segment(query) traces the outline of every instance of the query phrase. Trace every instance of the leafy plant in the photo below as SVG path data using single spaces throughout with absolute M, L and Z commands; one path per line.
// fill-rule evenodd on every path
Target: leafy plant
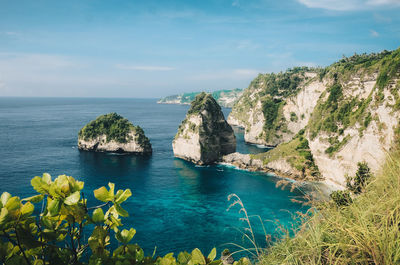
M 194 249 L 190 254 L 186 252 L 179 253 L 176 259 L 171 252 L 163 257 L 146 256 L 140 246 L 130 243 L 136 232 L 135 228 L 121 229 L 122 224 L 121 217 L 126 217 L 129 213 L 121 206 L 132 194 L 130 189 L 116 191 L 113 183 L 108 183 L 108 188 L 104 187 L 94 190 L 94 197 L 103 204 L 89 208 L 83 192 L 84 183 L 66 175 L 60 175 L 54 180 L 46 173 L 41 177 L 36 176 L 30 181 L 37 194 L 31 197 L 22 199 L 5 192 L 0 196 L 0 237 L 4 240 L 0 241 L 0 263 L 5 264 L 26 264 L 30 265 L 51 264 L 147 264 L 174 265 L 216 265 L 222 262 L 216 259 L 216 251 L 215 247 L 206 258 L 199 249 Z M 245 257 L 233 264 L 238 265 L 247 265 L 251 263 Z M 120 245 L 113 251 L 110 246 L 114 238 Z M 40 211 L 36 216 L 34 204 L 40 204 Z M 88 240 L 84 235 L 90 232 Z
M 360 162 L 356 165 L 358 165 L 358 169 L 356 173 L 355 177 L 347 177 L 346 181 L 346 185 L 349 190 L 356 194 L 360 194 L 364 189 L 367 184 L 370 180 L 372 176 L 372 173 L 371 173 L 367 163 L 365 162 Z
M 337 206 L 347 206 L 351 204 L 353 202 L 351 197 L 349 191 L 345 190 L 346 191 L 339 190 L 337 191 L 335 191 L 330 194 L 330 198 L 335 202 Z

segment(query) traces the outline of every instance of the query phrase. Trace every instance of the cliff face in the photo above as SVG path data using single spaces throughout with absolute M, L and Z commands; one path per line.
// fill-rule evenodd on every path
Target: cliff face
M 304 68 L 296 68 L 284 73 L 260 75 L 255 79 L 245 91 L 243 95 L 234 106 L 228 118 L 228 123 L 245 128 L 245 141 L 251 143 L 274 146 L 291 139 L 297 132 L 305 127 L 321 93 L 324 91 L 324 83 L 320 81 L 316 73 L 310 69 Z
M 213 92 L 212 93 L 213 98 L 217 101 L 220 106 L 224 107 L 231 108 L 239 97 L 243 94 L 243 90 L 241 89 L 233 89 L 231 90 L 220 90 Z M 197 95 L 201 93 L 202 92 L 195 92 L 191 93 L 185 93 L 177 95 L 168 96 L 159 100 L 157 103 L 166 104 L 185 104 L 190 105 Z
M 136 153 L 144 154 L 148 154 L 152 153 L 152 148 L 149 140 L 145 135 L 143 130 L 139 126 L 135 126 L 126 119 L 115 113 L 111 113 L 109 114 L 100 116 L 95 120 L 90 122 L 80 130 L 78 137 L 78 148 L 82 150 L 104 152 Z
M 224 155 L 235 152 L 236 146 L 236 139 L 233 130 L 226 121 L 219 105 L 210 94 L 200 93 L 192 103 L 185 120 L 181 123 L 172 145 L 175 156 L 198 164 L 209 164 L 218 161 Z
M 343 59 L 326 68 L 316 71 L 318 75 L 310 75 L 310 80 L 299 86 L 298 92 L 286 98 L 284 105 L 276 109 L 281 110 L 285 121 L 274 127 L 276 137 L 266 138 L 267 128 L 261 129 L 261 124 L 266 122 L 261 119 L 265 113 L 260 107 L 265 104 L 266 98 L 256 96 L 258 92 L 266 89 L 259 86 L 249 88 L 235 106 L 228 121 L 246 128 L 247 141 L 266 144 L 280 143 L 274 150 L 251 157 L 263 161 L 264 168 L 271 168 L 288 175 L 288 170 L 295 176 L 305 179 L 324 180 L 327 184 L 340 188 L 345 186 L 346 175 L 354 175 L 357 168 L 357 163 L 363 161 L 367 162 L 372 171 L 376 172 L 382 164 L 388 151 L 398 139 L 398 133 L 400 113 L 400 49 L 392 52 L 383 52 L 379 54 L 364 55 L 357 55 Z M 249 109 L 243 108 L 245 94 L 254 102 Z M 251 137 L 259 132 L 259 137 Z
M 327 183 L 340 187 L 345 185 L 346 175 L 353 176 L 357 169 L 357 163 L 365 160 L 373 172 L 377 172 L 383 163 L 389 150 L 395 142 L 397 135 L 396 131 L 399 127 L 400 109 L 399 101 L 400 79 L 400 50 L 368 58 L 364 63 L 351 62 L 351 58 L 346 61 L 335 64 L 330 68 L 326 79 L 330 80 L 325 96 L 321 98 L 310 120 L 307 131 L 311 151 L 322 175 Z M 347 70 L 348 66 L 352 65 L 352 70 Z

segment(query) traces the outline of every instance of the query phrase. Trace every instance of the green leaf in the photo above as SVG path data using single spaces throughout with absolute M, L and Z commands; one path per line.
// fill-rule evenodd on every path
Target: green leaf
M 190 262 L 191 256 L 187 251 L 183 251 L 185 252 L 180 252 L 178 255 L 177 260 L 180 265 L 184 265 L 188 264 L 189 260 Z
M 206 261 L 203 255 L 199 249 L 197 248 L 196 248 L 192 251 L 191 256 L 192 254 L 192 260 L 193 264 L 197 264 L 204 265 L 206 264 Z
M 109 192 L 104 186 L 98 189 L 94 190 L 94 194 L 95 198 L 101 201 L 106 202 L 111 201 L 113 200 L 113 196 L 111 196 Z
M 238 263 L 238 265 L 252 265 L 249 259 L 245 257 L 244 257 L 240 259 Z
M 21 213 L 22 217 L 30 216 L 33 213 L 34 209 L 34 205 L 32 203 L 28 202 L 24 204 L 21 208 Z
M 19 198 L 15 196 L 10 198 L 9 198 L 5 206 L 8 210 L 9 211 L 11 211 L 19 209 L 21 206 L 21 202 Z
M 130 189 L 127 189 L 121 193 L 122 192 L 119 192 L 123 190 L 118 190 L 117 195 L 115 197 L 115 202 L 119 204 L 120 204 L 128 199 L 132 194 Z
M 108 185 L 110 188 L 109 192 L 110 196 L 114 197 L 114 194 L 115 184 L 110 182 L 109 181 Z
M 127 230 L 125 229 L 121 231 L 118 231 L 115 236 L 117 240 L 126 245 L 127 244 L 131 241 L 136 232 L 136 230 L 132 228 L 129 230 Z
M 51 201 L 48 206 L 48 209 L 51 216 L 54 216 L 58 214 L 60 210 L 61 206 L 60 200 L 51 200 Z
M 94 254 L 98 254 L 102 253 L 105 248 L 109 243 L 109 237 L 107 232 L 104 228 L 100 226 L 96 226 L 96 227 L 93 231 L 92 235 L 89 237 L 88 242 L 88 243 Z
M 27 198 L 25 198 L 20 201 L 28 201 L 32 203 L 38 203 L 42 201 L 44 197 L 44 195 L 34 195 L 36 196 L 32 196 Z
M 209 260 L 212 261 L 215 259 L 216 255 L 216 248 L 213 248 L 209 254 L 208 257 Z
M 64 201 L 65 204 L 69 205 L 73 205 L 79 202 L 80 196 L 80 191 L 77 191 L 73 193 L 67 197 Z
M 118 204 L 116 202 L 114 205 L 116 210 L 118 214 L 124 217 L 128 217 L 129 215 L 129 213 Z
M 51 175 L 47 173 L 43 173 L 42 178 L 43 182 L 44 182 L 48 184 L 52 183 L 51 182 Z
M 31 184 L 34 189 L 39 193 L 41 194 L 45 194 L 48 193 L 49 187 L 49 185 L 38 176 L 36 176 L 31 180 Z
M 93 222 L 98 223 L 104 222 L 104 213 L 102 209 L 100 208 L 98 208 L 93 211 L 92 220 Z
M 34 261 L 33 265 L 44 265 L 45 264 L 43 260 L 40 260 L 38 259 Z
M 0 214 L 0 226 L 5 224 L 7 222 L 8 218 L 8 212 L 7 208 L 2 208 Z
M 11 194 L 7 192 L 3 192 L 1 196 L 1 203 L 3 208 L 6 204 L 9 198 L 11 198 Z

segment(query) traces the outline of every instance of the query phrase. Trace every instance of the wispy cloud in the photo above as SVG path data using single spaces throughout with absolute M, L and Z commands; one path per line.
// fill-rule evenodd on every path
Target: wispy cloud
M 135 65 L 117 64 L 115 67 L 119 69 L 126 70 L 146 71 L 171 71 L 176 69 L 174 67 L 158 66 L 147 66 L 143 65 L 139 66 Z
M 240 5 L 239 0 L 235 0 L 232 2 L 232 6 L 239 6 Z
M 400 0 L 296 0 L 306 6 L 310 8 L 317 8 L 330 10 L 337 11 L 355 11 L 359 10 L 372 9 L 378 7 L 400 7 Z
M 392 5 L 397 6 L 395 5 L 399 6 L 400 5 L 400 1 L 398 0 L 368 0 L 367 3 L 369 5 L 377 6 L 382 5 Z
M 370 30 L 370 34 L 371 36 L 377 38 L 375 37 L 379 37 L 379 33 L 378 32 L 374 30 Z
M 262 73 L 266 71 L 264 70 L 252 69 L 246 69 L 242 68 L 244 69 L 223 69 L 219 71 L 205 72 L 200 73 L 193 75 L 188 78 L 191 80 L 199 81 L 212 80 L 237 80 L 235 81 L 245 80 L 249 81 L 256 77 L 259 73 Z
M 21 33 L 11 31 L 7 31 L 3 33 L 6 35 L 11 36 L 19 36 L 20 34 Z

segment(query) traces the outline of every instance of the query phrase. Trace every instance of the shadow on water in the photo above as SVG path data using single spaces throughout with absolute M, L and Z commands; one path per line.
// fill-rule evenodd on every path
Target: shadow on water
M 146 171 L 150 165 L 151 156 L 147 156 L 132 154 L 101 153 L 97 152 L 79 151 L 80 165 L 81 170 L 86 178 L 91 176 L 96 178 L 97 182 L 99 178 L 103 178 L 108 181 L 114 178 L 125 177 L 133 173 Z
M 173 163 L 176 173 L 183 185 L 181 186 L 190 187 L 193 193 L 205 194 L 210 195 L 218 193 L 224 192 L 224 181 L 227 176 L 223 171 L 217 171 L 215 165 L 199 166 L 193 164 L 187 161 L 177 158 L 175 158 Z

